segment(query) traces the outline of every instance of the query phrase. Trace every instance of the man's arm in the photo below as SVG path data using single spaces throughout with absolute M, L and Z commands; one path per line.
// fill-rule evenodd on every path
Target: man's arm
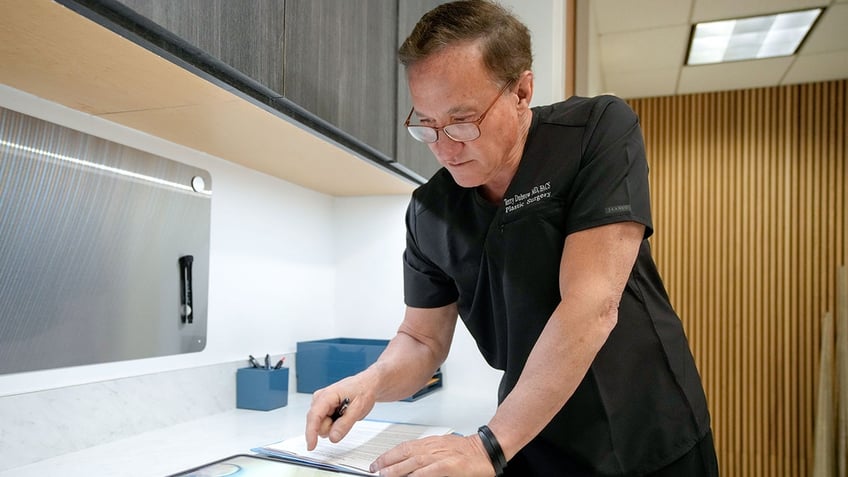
M 552 315 L 534 347 L 515 387 L 501 404 L 488 426 L 499 442 L 507 459 L 511 458 L 546 426 L 572 395 L 616 324 L 620 298 L 634 264 L 644 233 L 644 226 L 633 221 L 597 227 L 572 234 L 566 239 L 560 269 L 561 302 Z M 479 436 L 475 434 L 467 437 L 451 436 L 432 437 L 403 443 L 380 456 L 374 463 L 371 470 L 390 477 L 407 475 L 436 476 L 452 475 L 473 476 L 492 475 L 493 466 Z
M 315 392 L 310 409 L 307 414 L 306 432 L 307 448 L 311 450 L 316 446 L 318 437 L 329 437 L 332 442 L 338 442 L 349 432 L 355 422 L 365 417 L 376 402 L 394 401 L 408 397 L 420 390 L 446 358 L 449 351 L 457 320 L 457 307 L 455 303 L 444 307 L 429 309 L 407 307 L 404 318 L 395 336 L 376 362 L 363 372 Z M 345 397 L 351 400 L 344 415 L 334 422 L 330 417 Z
M 538 339 L 514 388 L 499 407 L 489 426 L 501 445 L 508 460 L 512 457 L 544 428 L 572 395 L 584 377 L 596 355 L 617 323 L 619 302 L 637 256 L 644 233 L 644 225 L 633 222 L 623 222 L 589 229 L 569 235 L 565 244 L 560 267 L 560 291 L 562 299 Z
M 387 402 L 407 398 L 419 390 L 432 376 L 435 371 L 446 359 L 450 348 L 458 316 L 456 303 L 443 307 L 430 309 L 407 307 L 404 319 L 395 336 L 377 361 L 368 372 L 369 375 L 378 376 L 376 402 Z

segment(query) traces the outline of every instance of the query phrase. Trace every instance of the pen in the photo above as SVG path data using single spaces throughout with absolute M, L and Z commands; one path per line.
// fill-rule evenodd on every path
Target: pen
M 266 354 L 264 361 L 265 361 L 265 369 L 270 369 L 270 358 L 269 354 Z
M 286 357 L 282 357 L 276 364 L 273 369 L 275 369 L 276 370 L 281 368 L 284 362 L 285 358 Z
M 259 368 L 259 365 L 255 358 L 251 355 L 249 355 L 249 365 L 250 363 L 253 368 Z
M 345 414 L 345 412 L 350 403 L 350 398 L 345 397 L 342 402 L 339 406 L 334 412 L 331 416 L 331 421 L 335 421 Z

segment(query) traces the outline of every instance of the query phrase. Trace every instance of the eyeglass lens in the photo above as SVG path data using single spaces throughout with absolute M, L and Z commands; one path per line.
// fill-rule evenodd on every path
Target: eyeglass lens
M 463 123 L 456 123 L 445 126 L 442 130 L 450 139 L 459 142 L 464 142 L 476 140 L 480 135 L 480 130 L 476 123 L 472 122 L 465 122 Z M 422 142 L 429 143 L 435 142 L 438 138 L 438 131 L 431 127 L 410 125 L 407 129 L 414 138 Z

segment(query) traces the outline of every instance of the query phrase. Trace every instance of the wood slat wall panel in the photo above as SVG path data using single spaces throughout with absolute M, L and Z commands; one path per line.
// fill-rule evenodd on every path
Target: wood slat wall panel
M 656 235 L 651 239 L 656 259 L 673 302 L 685 325 L 708 395 L 722 476 L 808 476 L 812 468 L 814 423 L 820 346 L 820 325 L 823 313 L 836 311 L 836 268 L 846 263 L 848 215 L 846 136 L 848 109 L 847 80 L 780 87 L 628 100 L 641 119 L 648 154 Z

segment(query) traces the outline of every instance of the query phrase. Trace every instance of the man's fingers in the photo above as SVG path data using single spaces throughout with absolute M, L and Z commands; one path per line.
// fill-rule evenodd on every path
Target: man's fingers
M 452 435 L 445 436 L 433 436 L 402 443 L 379 456 L 370 466 L 370 471 L 379 473 L 389 477 L 397 477 L 409 475 L 434 476 L 454 475 L 471 476 L 482 476 L 491 475 L 493 469 L 486 453 L 479 442 L 475 442 L 478 436 L 464 437 Z
M 330 435 L 330 431 L 333 424 L 333 420 L 326 416 L 321 422 L 318 435 L 322 438 L 326 438 Z
M 317 442 L 322 426 L 321 418 L 315 414 L 311 409 L 307 414 L 305 435 L 307 446 L 307 450 L 312 450 L 317 446 Z
M 329 405 L 321 401 L 318 395 L 313 397 L 313 402 L 311 408 L 307 413 L 305 437 L 306 436 L 307 450 L 313 450 L 317 445 L 317 441 L 318 437 L 327 437 L 332 422 L 329 416 L 332 411 L 329 411 Z
M 306 429 L 305 438 L 308 450 L 315 450 L 319 438 L 328 438 L 333 443 L 338 443 L 348 434 L 356 422 L 366 416 L 374 406 L 374 396 L 361 385 L 364 379 L 353 376 L 345 379 L 333 385 L 314 392 L 311 405 L 306 417 Z
M 413 441 L 406 441 L 387 451 L 376 459 L 370 466 L 370 471 L 375 472 L 379 471 L 383 474 L 392 476 L 394 472 L 398 472 L 398 475 L 405 475 L 417 469 L 414 463 L 409 461 L 410 457 L 416 456 L 413 447 Z
M 307 413 L 306 431 L 305 434 L 307 446 L 307 450 L 313 450 L 317 445 L 317 438 L 329 438 L 331 442 L 335 443 L 340 441 L 350 430 L 355 420 L 344 416 L 339 418 L 334 421 L 332 417 L 337 411 L 344 400 L 331 393 L 318 391 L 313 396 L 313 401 L 310 409 Z
M 340 442 L 345 435 L 351 430 L 356 421 L 353 417 L 343 416 L 338 419 L 334 422 L 330 420 L 329 433 L 329 440 L 334 443 Z

